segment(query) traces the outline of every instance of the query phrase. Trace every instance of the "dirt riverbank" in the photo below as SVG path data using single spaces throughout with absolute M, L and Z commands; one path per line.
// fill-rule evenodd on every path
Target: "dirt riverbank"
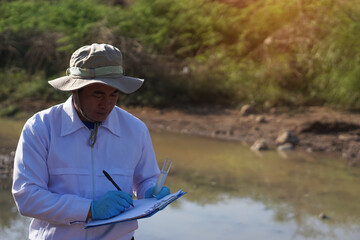
M 204 136 L 224 140 L 237 141 L 246 143 L 251 149 L 256 141 L 266 145 L 266 149 L 277 149 L 282 146 L 282 151 L 289 151 L 289 146 L 285 146 L 287 141 L 293 143 L 290 147 L 298 150 L 312 152 L 324 152 L 343 159 L 349 166 L 360 166 L 360 114 L 337 111 L 331 109 L 315 107 L 305 108 L 301 110 L 291 111 L 282 109 L 281 111 L 274 109 L 270 112 L 255 112 L 250 109 L 247 111 L 203 108 L 179 110 L 180 109 L 165 109 L 139 108 L 124 108 L 128 111 L 144 121 L 150 129 L 158 129 L 185 134 Z M 5 179 L 12 174 L 13 155 L 15 148 L 5 153 L 2 151 L 0 155 L 0 179 Z M 287 133 L 291 135 L 290 140 L 283 140 L 279 142 L 279 138 L 283 133 Z M 46 107 L 37 106 L 37 111 Z M 263 144 L 259 148 L 264 148 Z M 37 112 L 32 108 L 33 112 Z
M 197 109 L 179 110 L 169 109 L 159 110 L 148 108 L 127 108 L 126 110 L 132 113 L 144 121 L 150 129 L 163 129 L 169 131 L 204 136 L 226 140 L 239 141 L 246 143 L 251 147 L 258 139 L 265 143 L 269 149 L 278 149 L 279 145 L 279 136 L 285 132 L 289 133 L 296 140 L 292 142 L 295 149 L 312 152 L 325 152 L 339 157 L 345 160 L 348 165 L 357 165 L 360 161 L 360 114 L 337 111 L 331 109 L 316 107 L 311 107 L 296 111 L 280 110 L 273 109 L 271 112 L 259 113 L 249 110 L 245 112 L 240 110 L 227 110 Z

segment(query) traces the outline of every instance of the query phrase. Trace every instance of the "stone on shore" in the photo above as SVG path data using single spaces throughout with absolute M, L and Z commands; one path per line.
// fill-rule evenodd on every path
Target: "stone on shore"
M 266 140 L 262 139 L 258 139 L 258 141 L 257 139 L 253 145 L 252 145 L 250 149 L 254 151 L 259 151 L 268 150 L 268 146 Z
M 277 148 L 278 151 L 290 151 L 294 150 L 294 145 L 291 143 L 284 143 L 286 144 L 279 145 Z
M 257 116 L 255 120 L 257 123 L 266 123 L 266 120 L 264 116 Z
M 295 146 L 299 141 L 299 139 L 297 135 L 290 131 L 286 131 L 279 134 L 276 140 L 276 144 L 278 145 L 282 145 L 286 143 L 290 143 Z
M 252 113 L 253 113 L 253 109 L 250 105 L 246 104 L 248 105 L 243 105 L 240 110 L 240 113 L 242 116 L 246 116 Z

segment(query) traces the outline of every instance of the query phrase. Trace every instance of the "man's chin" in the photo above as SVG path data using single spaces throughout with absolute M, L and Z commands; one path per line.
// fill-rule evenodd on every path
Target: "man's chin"
M 106 118 L 94 118 L 93 120 L 96 122 L 102 122 L 106 120 Z
M 98 122 L 102 122 L 105 121 L 108 116 L 108 114 L 95 114 L 97 115 L 93 117 L 93 121 L 94 120 Z

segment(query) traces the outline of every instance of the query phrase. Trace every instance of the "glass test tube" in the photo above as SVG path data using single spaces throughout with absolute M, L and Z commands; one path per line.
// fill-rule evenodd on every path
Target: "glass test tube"
M 157 182 L 153 191 L 152 195 L 155 197 L 159 194 L 162 188 L 168 173 L 172 164 L 172 160 L 168 158 L 166 159 L 165 160 L 159 176 L 157 180 Z

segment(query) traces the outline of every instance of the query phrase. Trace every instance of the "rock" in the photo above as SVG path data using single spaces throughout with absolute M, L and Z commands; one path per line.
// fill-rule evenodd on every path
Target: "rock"
M 227 131 L 226 130 L 222 130 L 218 129 L 214 131 L 213 131 L 211 135 L 214 137 L 221 135 L 226 135 L 227 133 Z
M 254 151 L 260 151 L 267 150 L 268 148 L 267 142 L 263 139 L 258 139 L 260 140 L 256 140 L 254 144 L 252 145 L 250 149 Z
M 324 219 L 329 219 L 329 217 L 324 213 L 320 213 L 318 217 L 321 219 L 326 220 Z
M 284 144 L 283 144 L 277 147 L 277 150 L 280 151 L 289 151 L 294 150 L 294 145 L 291 143 L 286 143 Z
M 182 69 L 181 73 L 186 75 L 190 73 L 190 68 L 186 66 Z
M 261 116 L 257 116 L 259 117 L 256 117 L 255 121 L 258 123 L 265 123 L 266 121 L 265 117 Z
M 299 141 L 298 136 L 293 133 L 289 131 L 286 131 L 278 135 L 277 140 L 276 138 L 276 143 L 277 145 L 281 145 L 286 143 L 290 143 L 294 145 L 296 145 Z
M 348 134 L 340 134 L 338 137 L 339 140 L 346 141 L 360 141 L 360 136 L 356 135 Z
M 253 112 L 253 110 L 251 106 L 247 104 L 247 105 L 242 106 L 240 112 L 241 115 L 244 116 L 248 115 Z

